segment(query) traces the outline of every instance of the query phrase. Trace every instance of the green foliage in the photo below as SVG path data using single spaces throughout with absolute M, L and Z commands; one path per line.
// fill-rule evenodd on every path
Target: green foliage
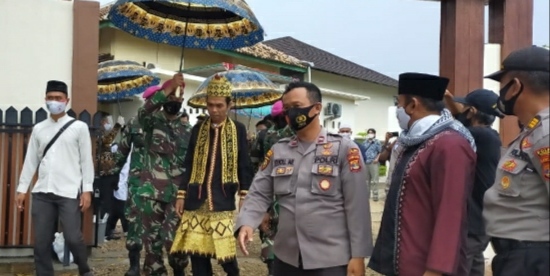
M 385 165 L 380 165 L 379 168 L 379 176 L 382 177 L 386 176 L 387 168 L 387 166 Z
M 356 135 L 362 138 L 366 138 L 367 134 L 367 132 L 365 131 L 363 132 L 356 133 L 358 134 Z

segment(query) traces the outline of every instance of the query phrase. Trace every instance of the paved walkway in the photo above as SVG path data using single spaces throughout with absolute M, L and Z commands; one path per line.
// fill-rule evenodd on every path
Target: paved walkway
M 128 264 L 127 253 L 122 240 L 116 241 L 109 241 L 99 248 L 94 248 L 89 260 L 90 264 L 97 271 L 96 276 L 121 275 L 126 271 Z M 24 259 L 0 259 L 0 276 L 5 275 L 17 275 L 21 276 L 28 275 L 33 275 L 32 259 L 26 258 Z M 380 225 L 384 206 L 384 193 L 382 188 L 380 192 L 381 198 L 378 202 L 371 201 L 371 210 L 373 234 L 373 238 L 376 239 Z M 253 267 L 262 267 L 264 266 L 257 256 L 259 254 L 254 254 L 249 257 L 239 256 L 239 262 L 244 269 L 242 275 L 247 276 L 260 276 Z M 56 263 L 55 266 L 58 276 L 70 276 L 75 275 L 76 266 L 72 265 L 68 267 L 63 267 L 60 263 Z M 485 253 L 487 265 L 489 264 L 494 254 L 490 246 Z M 2 263 L 8 263 L 12 264 L 11 268 L 8 272 L 6 269 L 2 270 Z M 379 275 L 369 270 L 366 275 Z M 259 252 L 259 248 L 253 250 Z M 491 275 L 489 271 L 487 275 Z M 219 275 L 225 275 L 220 273 Z

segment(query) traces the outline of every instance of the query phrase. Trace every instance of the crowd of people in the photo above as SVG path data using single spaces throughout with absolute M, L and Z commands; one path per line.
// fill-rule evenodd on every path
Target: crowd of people
M 246 255 L 256 230 L 260 231 L 262 255 L 271 276 L 365 276 L 365 260 L 369 258 L 368 267 L 384 275 L 426 276 L 437 275 L 479 276 L 485 273 L 484 249 L 491 243 L 495 251 L 491 272 L 496 276 L 545 275 L 550 274 L 550 166 L 549 147 L 550 55 L 547 49 L 533 46 L 513 52 L 502 63 L 502 70 L 486 77 L 503 84 L 499 93 L 477 88 L 462 99 L 447 91 L 448 78 L 418 73 L 401 73 L 395 103 L 400 132 L 388 132 L 382 142 L 376 139 L 376 130 L 369 128 L 364 142 L 353 141 L 351 124 L 342 123 L 335 134 L 322 127 L 320 117 L 323 107 L 321 91 L 315 84 L 301 81 L 290 83 L 268 116 L 256 124 L 256 137 L 251 140 L 244 125 L 227 117 L 232 104 L 231 85 L 223 76 L 216 75 L 207 87 L 207 115 L 191 127 L 188 115 L 180 113 L 183 101 L 183 75 L 177 74 L 163 85 L 144 92 L 145 103 L 128 123 L 121 116 L 114 125 L 112 117 L 105 114 L 98 142 L 95 172 L 90 135 L 87 125 L 66 115 L 67 87 L 63 82 L 49 81 L 46 90 L 46 104 L 52 116 L 34 127 L 17 190 L 17 204 L 21 211 L 34 174 L 38 170 L 38 179 L 32 190 L 32 217 L 36 235 L 34 256 L 38 276 L 53 276 L 51 249 L 57 216 L 61 220 L 66 241 L 82 276 L 93 276 L 80 229 L 81 215 L 92 203 L 92 194 L 96 191 L 100 196 L 93 204 L 102 218 L 108 213 L 107 239 L 116 238 L 113 231 L 118 219 L 123 224 L 130 267 L 125 276 L 141 275 L 140 252 L 145 251 L 143 270 L 144 275 L 168 275 L 162 251 L 168 252 L 168 262 L 175 276 L 182 276 L 190 262 L 194 276 L 213 276 L 211 259 L 215 259 L 229 276 L 242 275 L 237 260 L 237 247 Z M 502 152 L 499 134 L 491 128 L 496 117 L 516 116 L 523 130 Z M 377 240 L 372 239 L 370 200 L 380 201 L 380 190 L 385 191 L 385 205 Z M 379 187 L 379 165 L 389 163 L 386 188 Z M 120 133 L 120 142 L 114 144 L 115 137 Z

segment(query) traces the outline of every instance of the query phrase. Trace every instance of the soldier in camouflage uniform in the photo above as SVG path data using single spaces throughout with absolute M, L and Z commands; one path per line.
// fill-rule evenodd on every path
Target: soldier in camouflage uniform
M 144 262 L 144 271 L 148 276 L 167 275 L 167 271 L 164 265 L 162 253 L 164 247 L 168 253 L 172 245 L 175 230 L 179 222 L 179 217 L 175 210 L 175 201 L 178 188 L 183 172 L 183 161 L 187 150 L 190 133 L 180 119 L 178 114 L 182 106 L 183 94 L 179 96 L 175 95 L 176 88 L 184 86 L 183 74 L 176 74 L 172 80 L 168 81 L 163 85 L 161 90 L 152 95 L 138 111 L 139 124 L 144 128 L 145 153 L 143 157 L 143 169 L 140 175 L 141 184 L 134 192 L 141 202 L 135 202 L 140 212 L 139 216 L 144 230 L 142 240 L 146 254 Z M 188 257 L 183 254 L 169 254 L 168 259 L 175 276 L 184 276 L 184 270 L 188 263 Z
M 278 101 L 273 105 L 271 113 L 271 119 L 273 122 L 273 126 L 266 130 L 262 131 L 258 134 L 255 149 L 251 153 L 251 159 L 258 162 L 258 163 L 254 165 L 257 171 L 259 164 L 263 163 L 266 152 L 276 143 L 283 138 L 294 136 L 294 133 L 287 124 L 283 111 L 282 101 Z M 267 264 L 269 275 L 273 275 L 273 262 L 274 258 L 273 249 L 273 241 L 277 231 L 278 213 L 278 205 L 275 199 L 273 203 L 268 210 L 260 227 L 260 238 L 262 241 L 262 246 L 261 259 Z
M 189 132 L 190 132 L 192 128 L 192 126 L 189 121 L 189 116 L 185 111 L 183 112 L 182 112 L 180 116 L 180 121 L 181 119 L 182 125 L 183 123 Z
M 119 144 L 118 150 L 115 155 L 118 168 L 122 168 L 127 159 L 128 155 L 131 154 L 130 159 L 130 169 L 128 179 L 128 197 L 125 209 L 125 215 L 128 222 L 129 229 L 127 234 L 126 245 L 130 262 L 130 268 L 124 276 L 137 276 L 140 272 L 140 253 L 142 246 L 141 237 L 143 233 L 143 229 L 141 221 L 139 217 L 140 212 L 138 207 L 143 205 L 140 197 L 136 193 L 137 189 L 141 186 L 140 174 L 144 166 L 143 162 L 144 150 L 143 130 L 139 124 L 137 118 L 132 118 L 122 132 L 122 138 Z

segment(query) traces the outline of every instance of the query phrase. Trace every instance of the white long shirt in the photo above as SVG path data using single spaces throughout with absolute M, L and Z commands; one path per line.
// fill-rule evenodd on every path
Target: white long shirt
M 129 172 L 131 156 L 131 151 L 127 159 L 125 164 L 121 170 L 119 177 L 118 188 L 114 193 L 114 197 L 119 200 L 124 201 L 128 200 L 127 199 L 128 189 L 128 183 L 127 183 Z
M 32 190 L 33 193 L 51 193 L 68 198 L 77 198 L 79 191 L 88 192 L 93 191 L 94 171 L 91 139 L 88 127 L 84 122 L 76 121 L 65 130 L 51 147 L 43 159 L 42 156 L 45 148 L 50 141 L 60 129 L 64 125 L 73 118 L 65 114 L 56 123 L 53 119 L 49 118 L 35 125 L 32 132 L 28 146 L 23 168 L 20 177 L 17 192 L 23 193 L 27 192 L 36 171 L 39 165 L 38 179 Z

